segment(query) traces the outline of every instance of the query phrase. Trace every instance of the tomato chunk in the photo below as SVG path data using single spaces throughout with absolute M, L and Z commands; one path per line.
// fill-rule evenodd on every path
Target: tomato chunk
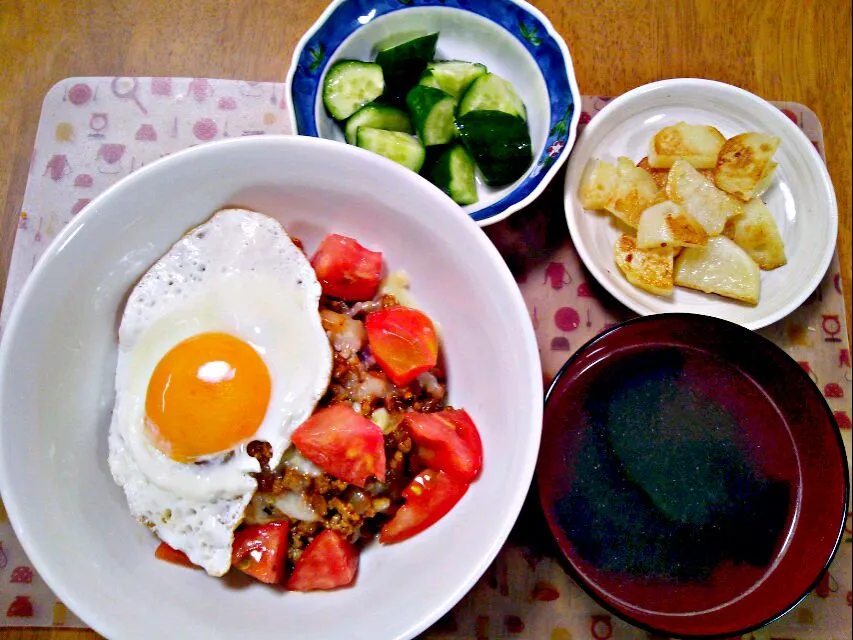
M 381 543 L 396 543 L 407 539 L 427 529 L 449 512 L 453 507 L 465 494 L 470 485 L 453 480 L 444 472 L 427 469 L 417 475 L 403 493 L 406 500 L 390 521 L 382 527 L 379 539 Z
M 266 524 L 247 526 L 235 532 L 232 548 L 232 566 L 264 583 L 273 584 L 280 583 L 284 577 L 285 563 L 287 552 L 289 525 L 287 521 L 278 521 Z
M 311 261 L 323 291 L 327 295 L 350 301 L 361 301 L 373 299 L 379 286 L 382 264 L 382 254 L 367 249 L 352 238 L 335 234 L 329 234 L 322 241 Z
M 191 562 L 187 555 L 183 552 L 173 548 L 165 542 L 161 542 L 155 550 L 155 558 L 175 564 L 195 568 L 195 564 Z
M 383 432 L 378 426 L 346 405 L 334 405 L 315 413 L 294 431 L 292 441 L 301 454 L 330 475 L 363 488 L 368 478 L 375 477 L 382 483 L 385 479 L 386 464 Z
M 408 413 L 403 421 L 413 439 L 418 446 L 418 455 L 426 466 L 444 472 L 453 479 L 462 482 L 473 482 L 478 476 L 482 467 L 483 452 L 481 440 L 476 425 L 464 409 L 446 408 L 439 412 L 431 413 Z
M 327 529 L 318 535 L 306 548 L 295 565 L 293 571 L 286 584 L 287 589 L 298 591 L 325 590 L 348 585 L 353 581 L 357 572 L 359 558 L 357 548 L 334 531 Z
M 419 310 L 400 306 L 385 308 L 368 314 L 365 320 L 365 327 L 369 346 L 372 354 L 382 369 L 395 384 L 402 385 L 410 384 L 418 375 L 436 367 L 439 345 L 437 335 L 433 324 L 429 317 Z

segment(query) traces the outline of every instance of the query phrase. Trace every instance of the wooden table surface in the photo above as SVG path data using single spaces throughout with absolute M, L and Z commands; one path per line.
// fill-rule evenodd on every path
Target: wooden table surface
M 769 100 L 797 101 L 811 108 L 823 124 L 828 167 L 836 190 L 840 219 L 838 243 L 849 333 L 851 322 L 851 4 L 849 0 L 761 0 L 745 3 L 738 0 L 533 0 L 568 42 L 582 94 L 617 95 L 644 83 L 672 77 L 704 77 L 740 86 Z M 69 76 L 148 76 L 219 77 L 269 81 L 284 80 L 294 43 L 322 12 L 326 0 L 140 0 L 136 2 L 42 0 L 0 0 L 0 191 L 4 196 L 0 218 L 0 282 L 4 287 L 43 95 L 55 82 Z M 66 640 L 95 637 L 95 633 L 70 630 L 0 630 L 1 637 L 18 639 L 51 638 Z

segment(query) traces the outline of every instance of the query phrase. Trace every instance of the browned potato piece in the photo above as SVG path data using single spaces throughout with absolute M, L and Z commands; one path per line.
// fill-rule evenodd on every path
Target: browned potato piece
M 701 224 L 710 237 L 721 234 L 728 219 L 741 213 L 742 209 L 739 203 L 725 192 L 719 190 L 686 161 L 677 159 L 669 173 L 666 189 L 668 197 L 674 202 L 681 205 L 689 214 Z
M 579 195 L 585 208 L 605 209 L 630 228 L 617 239 L 614 248 L 614 260 L 628 282 L 655 295 L 671 296 L 676 285 L 718 295 L 754 305 L 759 302 L 761 269 L 773 269 L 786 264 L 785 247 L 773 215 L 759 197 L 769 184 L 776 166 L 772 158 L 780 142 L 777 136 L 752 132 L 736 135 L 728 140 L 714 126 L 679 122 L 661 129 L 650 141 L 649 154 L 634 165 L 629 158 L 619 157 L 614 165 L 594 159 L 589 161 L 582 176 Z
M 710 169 L 715 166 L 719 152 L 725 141 L 725 137 L 715 127 L 708 125 L 694 125 L 682 121 L 663 128 L 651 139 L 649 151 L 649 165 L 654 168 L 670 168 L 675 161 L 680 159 L 688 162 L 697 169 Z
M 662 168 L 658 169 L 650 166 L 648 160 L 648 156 L 644 156 L 637 164 L 637 167 L 642 169 L 648 173 L 659 187 L 661 189 L 665 188 L 667 177 L 669 170 L 668 168 Z
M 691 216 L 685 212 L 681 206 L 670 201 L 665 201 L 647 208 L 641 215 L 637 231 L 637 247 L 643 249 L 668 246 L 674 247 L 687 246 L 700 246 L 706 243 L 708 239 L 708 235 L 702 226 Z
M 674 252 L 672 247 L 648 249 L 637 249 L 635 238 L 624 233 L 618 238 L 614 248 L 614 257 L 617 265 L 630 283 L 654 294 L 664 296 L 671 296 L 673 289 L 673 268 Z
M 616 167 L 606 162 L 596 159 L 590 159 L 585 167 L 580 181 L 579 196 L 582 206 L 586 209 L 603 209 L 612 195 L 616 188 L 618 179 L 618 172 Z
M 674 282 L 678 285 L 739 300 L 751 304 L 758 304 L 760 285 L 760 271 L 758 266 L 747 253 L 730 239 L 724 236 L 718 236 L 709 239 L 706 245 L 701 247 L 685 247 L 676 259 L 674 269 Z
M 743 214 L 729 219 L 726 224 L 724 234 L 733 240 L 748 253 L 761 269 L 770 270 L 785 265 L 787 261 L 783 241 L 771 212 L 759 198 L 754 198 L 743 206 Z
M 654 180 L 643 170 L 635 166 L 631 160 L 625 157 L 619 157 L 617 161 L 618 178 L 616 188 L 606 204 L 605 208 L 632 228 L 636 228 L 638 224 L 640 215 L 653 201 L 659 195 L 660 190 Z
M 655 181 L 661 189 L 665 188 L 666 183 L 669 171 L 669 169 L 656 169 L 650 166 L 648 162 L 648 157 L 645 157 L 636 165 L 640 168 L 644 169 Z M 708 181 L 713 182 L 714 169 L 700 169 L 698 170 Z
M 779 137 L 757 132 L 749 132 L 734 136 L 725 142 L 718 155 L 714 172 L 714 179 L 716 186 L 744 202 L 761 195 L 768 187 L 776 167 L 773 157 L 781 141 Z

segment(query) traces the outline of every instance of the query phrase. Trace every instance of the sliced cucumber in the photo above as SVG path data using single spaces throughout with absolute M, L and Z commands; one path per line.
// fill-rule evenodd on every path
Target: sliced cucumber
M 417 138 L 407 133 L 395 131 L 389 131 L 368 127 L 359 127 L 357 133 L 357 146 L 386 157 L 416 172 L 420 171 L 424 161 L 425 155 L 425 148 Z
M 392 131 L 399 131 L 411 134 L 413 132 L 411 120 L 406 112 L 395 107 L 374 102 L 362 107 L 346 121 L 345 130 L 345 136 L 347 143 L 357 145 L 357 132 L 360 127 L 367 127 Z
M 434 58 L 436 45 L 439 33 L 409 33 L 397 34 L 378 44 L 375 62 L 382 67 L 385 78 L 386 84 L 392 97 L 404 98 L 409 88 L 416 84 L 418 79 L 423 72 L 427 63 Z
M 532 162 L 531 140 L 526 122 L 521 117 L 498 111 L 472 111 L 456 118 L 460 139 L 473 158 L 488 185 L 499 186 L 513 182 L 524 174 Z
M 426 151 L 424 163 L 420 171 L 420 174 L 428 178 L 430 175 L 439 158 L 451 147 L 458 143 L 455 138 L 452 143 L 441 145 L 436 145 L 425 147 L 425 151 Z
M 373 101 L 383 93 L 385 86 L 382 68 L 378 64 L 352 60 L 344 60 L 333 64 L 327 73 L 323 85 L 323 102 L 330 115 L 337 120 L 343 120 L 347 118 L 365 105 Z
M 473 204 L 478 201 L 475 177 L 475 165 L 470 155 L 460 143 L 451 147 L 440 156 L 428 176 L 433 183 L 444 191 L 457 203 L 461 205 Z
M 426 69 L 420 79 L 419 84 L 439 89 L 451 95 L 458 100 L 473 81 L 487 73 L 487 69 L 484 64 L 453 60 L 431 62 L 427 64 Z
M 493 73 L 487 73 L 474 80 L 460 100 L 458 114 L 461 116 L 473 111 L 498 111 L 506 114 L 518 116 L 526 120 L 526 109 L 523 102 L 509 82 Z
M 448 94 L 439 89 L 421 85 L 417 85 L 408 92 L 406 102 L 412 116 L 417 133 L 424 145 L 429 146 L 448 143 L 456 136 L 456 130 L 454 116 L 456 101 Z

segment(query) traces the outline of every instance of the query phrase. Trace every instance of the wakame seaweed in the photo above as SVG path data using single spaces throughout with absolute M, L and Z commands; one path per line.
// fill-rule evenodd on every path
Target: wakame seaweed
M 739 443 L 740 426 L 726 408 L 712 397 L 696 391 L 685 378 L 682 352 L 674 349 L 657 352 L 654 357 L 622 362 L 590 390 L 586 400 L 587 426 L 585 440 L 576 458 L 573 489 L 558 502 L 558 518 L 582 558 L 602 569 L 644 578 L 683 582 L 705 580 L 718 564 L 726 560 L 761 567 L 768 565 L 787 519 L 791 497 L 789 483 L 762 477 Z

